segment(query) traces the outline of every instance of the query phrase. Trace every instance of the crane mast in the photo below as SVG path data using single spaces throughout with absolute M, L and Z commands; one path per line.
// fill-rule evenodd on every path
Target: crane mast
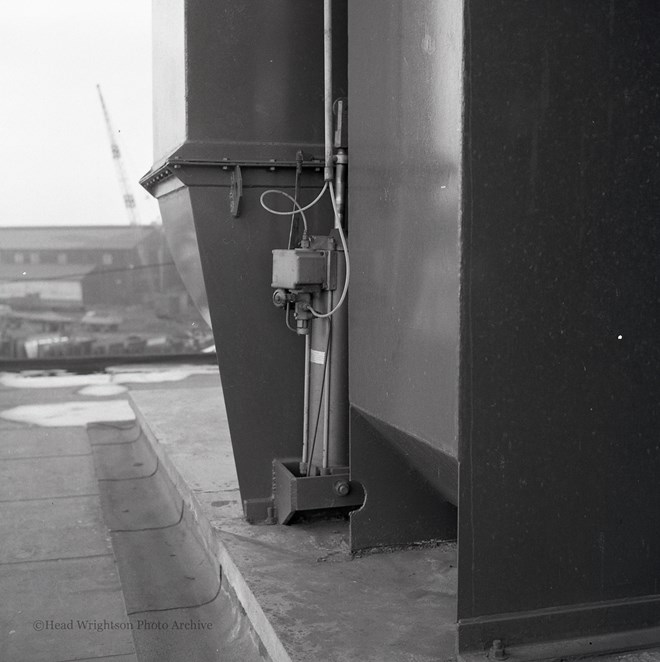
M 97 83 L 97 89 L 103 113 L 111 148 L 112 156 L 116 169 L 118 179 L 123 197 L 124 205 L 129 222 L 129 224 L 135 226 L 140 225 L 138 213 L 134 196 L 126 172 L 122 158 L 120 149 L 100 86 Z

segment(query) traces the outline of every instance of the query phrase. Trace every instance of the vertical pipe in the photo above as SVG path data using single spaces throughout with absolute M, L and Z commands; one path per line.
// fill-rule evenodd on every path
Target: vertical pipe
M 305 473 L 307 469 L 307 465 L 310 460 L 308 457 L 309 423 L 309 401 L 310 379 L 310 364 L 311 342 L 311 332 L 305 336 L 305 357 L 304 384 L 303 437 L 302 460 L 303 466 L 300 467 L 301 473 Z
M 332 106 L 333 102 L 332 91 L 332 0 L 324 0 L 324 103 L 325 133 L 325 159 L 324 178 L 326 182 L 333 182 L 333 140 L 332 135 L 333 123 Z M 329 441 L 330 415 L 330 364 L 331 348 L 329 343 L 325 358 L 326 364 L 324 386 L 324 418 L 322 464 L 323 469 L 328 469 Z M 333 309 L 334 292 L 329 292 L 329 311 Z M 327 319 L 329 338 L 332 331 L 332 316 Z
M 333 150 L 332 129 L 333 125 L 332 102 L 332 15 L 332 0 L 324 0 L 324 106 L 325 128 L 325 159 L 324 178 L 326 182 L 333 180 Z

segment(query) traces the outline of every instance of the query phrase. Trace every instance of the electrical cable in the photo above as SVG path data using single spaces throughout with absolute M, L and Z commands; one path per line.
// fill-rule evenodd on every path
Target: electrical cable
M 333 118 L 332 120 L 333 72 L 333 45 L 332 22 L 332 0 L 324 0 L 323 5 L 323 27 L 324 31 L 323 44 L 324 84 L 324 145 L 325 159 L 324 178 L 326 182 L 331 182 L 333 178 L 333 153 L 332 130 Z
M 300 175 L 302 172 L 302 153 L 299 151 L 296 157 L 296 171 L 294 185 L 294 209 L 292 210 L 288 244 L 288 251 L 292 248 L 296 215 L 296 207 L 299 207 L 298 199 L 299 195 L 299 183 Z M 286 304 L 285 321 L 286 325 L 289 330 L 297 334 L 297 330 L 290 324 L 290 314 L 291 304 L 288 300 Z M 307 230 L 306 222 L 305 225 L 305 234 Z
M 28 276 L 20 278 L 16 278 L 4 281 L 8 283 L 34 281 L 51 281 L 69 279 L 82 278 L 110 273 L 116 273 L 131 272 L 144 269 L 168 266 L 175 266 L 175 262 L 171 261 L 155 263 L 118 268 L 93 270 L 84 273 L 73 273 L 56 276 L 32 277 Z M 11 265 L 19 268 L 25 268 L 26 274 L 33 265 L 25 264 L 27 265 Z M 39 263 L 39 266 L 47 266 L 51 263 Z
M 300 181 L 300 176 L 302 173 L 302 168 L 303 156 L 301 151 L 298 151 L 296 158 L 296 169 L 294 185 L 294 194 L 295 204 L 298 204 Z M 296 212 L 295 205 L 293 211 L 292 209 L 288 245 L 288 250 L 292 248 Z
M 290 321 L 290 302 L 287 302 L 286 307 L 286 315 L 285 320 L 287 328 L 291 331 L 297 334 L 297 330 L 291 326 Z
M 305 232 L 306 234 L 308 230 L 307 221 L 304 212 L 315 206 L 325 193 L 328 187 L 328 183 L 326 182 L 317 197 L 310 203 L 304 207 L 301 207 L 299 203 L 291 196 L 286 192 L 276 189 L 269 189 L 263 192 L 260 197 L 260 203 L 263 208 L 270 213 L 281 216 L 287 216 L 291 215 L 292 211 L 281 211 L 275 210 L 267 206 L 264 201 L 264 196 L 271 194 L 276 194 L 281 195 L 293 202 L 296 207 L 296 211 L 293 213 L 298 213 L 302 216 Z
M 280 190 L 271 189 L 264 192 L 260 198 L 260 203 L 265 210 L 273 214 L 285 216 L 292 214 L 292 212 L 279 212 L 270 208 L 264 203 L 263 199 L 266 194 L 272 193 L 281 195 L 292 201 L 294 205 L 294 210 L 293 214 L 298 213 L 301 215 L 303 222 L 305 236 L 308 232 L 308 224 L 303 209 L 296 200 L 296 199 L 285 192 Z
M 350 261 L 347 243 L 337 208 L 333 184 L 330 182 L 328 185 L 332 204 L 335 218 L 335 228 L 338 230 L 344 253 L 346 270 L 343 290 L 340 299 L 334 308 L 330 311 L 326 313 L 318 313 L 310 304 L 307 309 L 317 318 L 330 318 L 343 304 L 347 295 L 350 278 Z

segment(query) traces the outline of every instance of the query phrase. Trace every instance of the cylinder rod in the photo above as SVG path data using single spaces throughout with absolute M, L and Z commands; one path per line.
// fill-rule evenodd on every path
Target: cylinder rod
M 310 460 L 308 457 L 309 425 L 309 407 L 310 373 L 311 336 L 310 333 L 305 336 L 305 354 L 304 385 L 303 437 L 302 458 L 302 464 L 300 468 L 301 473 L 306 473 L 307 465 Z
M 324 423 L 323 428 L 322 465 L 322 469 L 327 469 L 329 465 L 328 459 L 330 450 L 329 446 L 330 440 L 330 394 L 332 343 L 330 342 L 327 347 L 325 359 L 326 364 L 324 372 L 324 380 L 323 391 L 324 395 L 323 402 L 323 419 Z M 331 338 L 332 330 L 332 318 L 328 318 L 326 322 L 328 326 L 328 337 Z M 332 310 L 334 292 L 330 292 L 329 301 L 329 310 Z

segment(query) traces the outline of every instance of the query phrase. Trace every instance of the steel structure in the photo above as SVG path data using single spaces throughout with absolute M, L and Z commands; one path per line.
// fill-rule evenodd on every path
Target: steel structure
M 658 350 L 660 167 L 660 12 L 647 0 L 520 2 L 516 0 L 356 0 L 335 3 L 328 22 L 329 1 L 256 3 L 245 0 L 171 0 L 155 5 L 155 165 L 142 182 L 159 200 L 166 230 L 199 246 L 246 518 L 279 522 L 310 506 L 351 508 L 351 543 L 354 551 L 459 538 L 458 649 L 462 658 L 537 659 L 622 650 L 660 643 L 660 605 L 657 562 L 660 552 L 660 446 L 657 442 L 660 356 Z M 300 336 L 318 296 L 341 289 L 313 251 L 335 251 L 339 227 L 348 233 L 351 272 L 346 344 L 334 353 L 347 361 L 348 389 L 324 407 L 348 408 L 350 469 L 321 464 L 319 474 L 302 471 L 301 421 L 309 431 L 310 408 L 330 361 L 322 342 L 310 349 Z M 265 191 L 278 188 L 306 207 L 329 182 L 338 185 L 338 165 L 348 169 L 347 209 L 341 217 L 327 196 L 306 212 L 306 230 L 273 217 L 261 204 Z M 325 370 L 313 388 L 309 356 Z M 329 63 L 334 109 L 328 131 Z M 272 306 L 272 284 L 284 312 Z M 326 248 L 307 241 L 320 236 Z

